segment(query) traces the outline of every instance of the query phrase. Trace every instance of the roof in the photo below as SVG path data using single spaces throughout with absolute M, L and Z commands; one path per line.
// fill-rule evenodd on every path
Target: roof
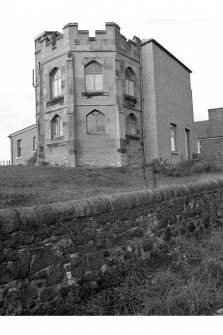
M 166 53 L 172 58 L 176 61 L 190 73 L 192 73 L 192 71 L 177 58 L 165 48 L 159 43 L 154 39 L 152 38 L 150 39 L 142 40 L 142 44 L 141 42 L 140 46 L 143 46 L 149 43 L 153 43 L 155 44 Z
M 9 138 L 20 134 L 36 128 L 38 126 L 35 124 L 32 125 L 17 131 L 13 133 L 8 136 Z

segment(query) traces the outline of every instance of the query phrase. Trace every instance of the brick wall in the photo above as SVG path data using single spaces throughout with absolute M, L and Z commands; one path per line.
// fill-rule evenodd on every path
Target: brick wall
M 134 257 L 149 257 L 152 250 L 160 248 L 178 235 L 185 235 L 189 236 L 202 231 L 223 219 L 223 203 L 222 199 L 223 189 L 223 180 L 218 180 L 170 187 L 157 190 L 138 191 L 77 201 L 36 206 L 28 208 L 5 209 L 0 211 L 0 314 L 7 310 L 11 313 L 18 313 L 25 305 L 32 309 L 51 300 L 59 297 L 72 286 L 77 284 L 82 277 L 93 283 L 99 278 L 100 274 L 115 266 L 119 261 L 125 261 Z

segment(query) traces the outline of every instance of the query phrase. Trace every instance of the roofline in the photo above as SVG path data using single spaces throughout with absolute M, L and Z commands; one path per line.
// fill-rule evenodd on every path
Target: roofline
M 46 34 L 51 34 L 56 33 L 60 36 L 64 35 L 63 34 L 56 30 L 53 30 L 49 31 L 44 31 L 35 37 L 34 40 L 35 41 L 41 37 L 42 36 Z
M 17 131 L 13 133 L 8 135 L 9 139 L 10 138 L 13 136 L 15 136 L 22 133 L 35 128 L 38 126 L 35 124 L 32 125 Z
M 161 49 L 165 52 L 176 61 L 190 73 L 192 73 L 192 71 L 177 58 L 165 48 L 159 43 L 154 39 L 152 38 L 147 40 L 146 40 L 140 44 L 140 48 L 141 47 L 147 44 L 152 42 L 154 43 Z

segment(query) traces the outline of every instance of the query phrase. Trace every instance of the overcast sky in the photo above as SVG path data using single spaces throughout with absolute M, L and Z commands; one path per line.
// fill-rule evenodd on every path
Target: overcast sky
M 141 38 L 154 38 L 178 58 L 193 71 L 191 78 L 193 97 L 194 114 L 195 120 L 208 119 L 207 109 L 223 106 L 223 87 L 222 83 L 223 77 L 223 5 L 222 0 L 189 0 L 185 1 L 179 0 L 136 0 L 93 0 L 89 1 L 71 0 L 56 1 L 40 0 L 36 1 L 28 0 L 2 0 L 0 6 L 1 55 L 0 106 L 0 160 L 10 160 L 10 149 L 8 135 L 18 130 L 35 123 L 35 109 L 34 90 L 32 86 L 32 70 L 34 66 L 34 38 L 44 30 L 57 30 L 61 32 L 64 25 L 70 22 L 78 22 L 80 29 L 90 30 L 90 36 L 94 36 L 94 31 L 105 29 L 105 22 L 116 22 L 121 28 L 121 33 L 129 39 L 136 35 Z

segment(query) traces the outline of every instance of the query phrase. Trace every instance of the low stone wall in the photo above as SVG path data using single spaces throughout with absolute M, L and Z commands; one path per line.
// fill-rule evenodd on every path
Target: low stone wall
M 218 180 L 170 187 L 162 189 L 139 191 L 70 202 L 36 206 L 28 208 L 17 208 L 0 210 L 0 314 L 10 308 L 12 313 L 15 300 L 21 304 L 20 309 L 28 308 L 35 309 L 38 305 L 60 297 L 67 293 L 71 285 L 76 284 L 82 277 L 93 283 L 100 275 L 121 261 L 135 257 L 149 257 L 151 253 L 158 249 L 178 235 L 192 235 L 205 229 L 223 220 L 223 180 Z M 16 309 L 18 313 L 18 303 Z

